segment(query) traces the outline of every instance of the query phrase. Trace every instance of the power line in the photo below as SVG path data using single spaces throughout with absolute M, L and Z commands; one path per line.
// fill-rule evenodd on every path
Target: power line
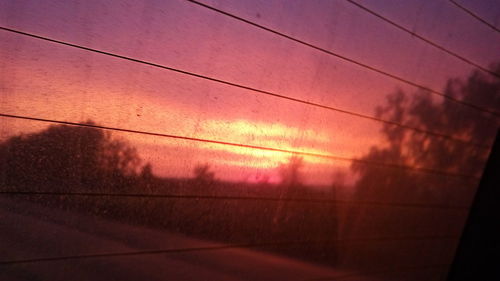
M 98 253 L 74 255 L 36 258 L 28 259 L 21 259 L 0 261 L 0 266 L 34 263 L 44 262 L 59 261 L 75 260 L 99 258 L 122 257 L 127 256 L 138 256 L 151 255 L 168 254 L 194 252 L 207 251 L 215 251 L 235 249 L 246 248 L 259 248 L 278 247 L 298 245 L 322 244 L 336 242 L 362 242 L 410 240 L 408 241 L 429 240 L 454 240 L 459 238 L 455 236 L 411 236 L 407 237 L 392 238 L 388 237 L 372 238 L 348 239 L 331 239 L 320 241 L 284 241 L 272 242 L 250 243 L 235 244 L 199 247 L 161 249 L 140 251 L 118 252 Z
M 499 74 L 484 67 L 448 49 L 447 49 L 440 45 L 420 35 L 389 19 L 381 15 L 357 2 L 353 0 L 346 0 L 355 6 L 376 17 L 403 31 L 442 51 L 456 58 L 481 70 L 482 71 L 487 73 L 497 78 L 500 78 L 500 74 Z
M 327 54 L 375 72 L 423 90 L 442 97 L 451 101 L 474 109 L 486 113 L 490 114 L 496 117 L 500 117 L 500 113 L 456 98 L 417 83 L 396 75 L 363 63 L 361 62 L 345 56 L 301 40 L 264 26 L 214 7 L 194 0 L 185 0 L 187 1 L 232 18 L 269 32 L 279 36 L 314 49 Z
M 8 265 L 32 263 L 67 260 L 74 260 L 94 258 L 102 258 L 115 257 L 132 256 L 155 255 L 161 254 L 184 253 L 189 252 L 210 251 L 243 248 L 249 248 L 269 246 L 296 244 L 300 242 L 273 242 L 271 243 L 259 243 L 237 244 L 229 245 L 211 246 L 203 247 L 183 248 L 179 248 L 155 250 L 140 251 L 122 252 L 100 253 L 79 255 L 65 256 L 48 257 L 29 259 L 22 259 L 14 260 L 0 261 L 0 266 L 4 265 Z
M 470 142 L 448 135 L 430 131 L 418 128 L 372 116 L 354 112 L 321 104 L 295 98 L 243 85 L 191 72 L 153 63 L 103 51 L 82 46 L 37 35 L 3 27 L 0 28 L 2 30 L 54 43 L 72 47 L 96 53 L 130 61 L 155 67 L 210 81 L 215 82 L 234 87 L 290 101 L 341 113 L 390 125 L 399 127 L 403 129 L 411 130 L 419 133 L 441 138 L 463 144 L 468 145 L 475 146 L 481 149 L 489 150 L 490 146 L 485 144 Z
M 189 195 L 182 194 L 155 194 L 133 193 L 108 193 L 86 192 L 62 192 L 40 191 L 0 191 L 0 195 L 25 196 L 57 196 L 90 197 L 104 197 L 139 198 L 162 199 L 176 199 L 199 200 L 231 200 L 254 201 L 284 202 L 305 203 L 325 204 L 344 205 L 366 205 L 384 207 L 407 208 L 440 209 L 449 210 L 466 211 L 470 209 L 466 206 L 457 206 L 441 204 L 404 203 L 369 201 L 337 200 L 328 199 L 308 198 L 280 197 L 248 196 L 202 195 L 197 195 L 193 194 Z
M 458 174 L 426 168 L 409 166 L 378 162 L 360 159 L 344 157 L 327 154 L 321 154 L 308 152 L 283 149 L 244 144 L 222 141 L 198 138 L 159 133 L 111 127 L 97 125 L 55 120 L 31 117 L 7 114 L 0 113 L 0 117 L 29 120 L 66 125 L 76 126 L 123 132 L 139 134 L 185 140 L 199 142 L 210 143 L 230 146 L 247 148 L 261 150 L 272 151 L 286 153 L 297 155 L 309 156 L 330 159 L 334 160 L 351 162 L 377 166 L 407 170 L 443 176 L 454 177 L 474 180 L 479 181 L 480 177 L 464 174 Z
M 448 0 L 463 11 L 475 18 L 477 20 L 489 27 L 495 31 L 500 33 L 500 29 L 499 29 L 494 25 L 485 20 L 475 13 L 468 9 L 464 6 L 460 4 L 454 0 Z

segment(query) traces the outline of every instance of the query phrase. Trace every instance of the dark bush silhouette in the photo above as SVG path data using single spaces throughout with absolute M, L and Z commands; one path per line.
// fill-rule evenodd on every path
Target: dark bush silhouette
M 211 171 L 210 170 L 210 166 L 209 164 L 205 164 L 201 165 L 201 164 L 195 167 L 193 171 L 194 173 L 194 179 L 197 183 L 201 185 L 206 184 L 211 184 L 214 182 L 215 178 L 215 173 Z
M 310 244 L 264 249 L 323 262 L 335 262 L 336 244 L 327 242 L 336 238 L 336 220 L 332 218 L 332 205 L 303 202 L 288 202 L 287 198 L 328 198 L 331 193 L 314 191 L 300 184 L 301 159 L 294 157 L 281 167 L 283 183 L 279 185 L 268 184 L 232 183 L 217 180 L 209 164 L 199 165 L 194 168 L 194 177 L 190 179 L 172 178 L 160 178 L 154 175 L 151 163 L 140 167 L 140 160 L 135 149 L 124 140 L 112 137 L 110 133 L 96 128 L 55 125 L 40 132 L 12 137 L 0 144 L 0 163 L 1 167 L 0 188 L 5 191 L 38 191 L 67 193 L 80 192 L 98 193 L 173 194 L 173 198 L 164 198 L 66 195 L 50 196 L 28 196 L 18 197 L 51 207 L 67 209 L 122 221 L 126 223 L 145 225 L 193 236 L 230 243 L 238 243 L 294 241 L 312 242 Z M 219 197 L 260 197 L 283 198 L 279 201 L 257 200 L 238 200 L 219 198 Z M 174 195 L 207 196 L 215 199 L 178 198 Z M 96 125 L 89 120 L 86 125 Z M 272 220 L 278 214 L 279 221 Z M 318 242 L 327 240 L 326 244 Z
M 0 181 L 3 188 L 25 190 L 64 191 L 75 191 L 107 189 L 119 189 L 136 176 L 140 161 L 136 149 L 127 144 L 124 140 L 113 138 L 109 132 L 90 127 L 79 127 L 63 125 L 54 125 L 40 132 L 13 137 L 0 144 L 0 160 L 3 167 Z M 86 125 L 95 125 L 92 121 L 88 121 Z
M 342 249 L 340 259 L 343 264 L 375 267 L 399 264 L 420 264 L 421 244 L 381 244 L 377 242 L 348 242 L 358 238 L 401 237 L 415 235 L 442 235 L 457 234 L 466 213 L 453 213 L 428 209 L 394 208 L 368 205 L 307 202 L 308 199 L 337 199 L 336 191 L 343 188 L 336 182 L 331 190 L 318 190 L 305 186 L 301 178 L 302 158 L 294 157 L 280 168 L 282 183 L 277 185 L 269 184 L 228 183 L 216 179 L 208 164 L 195 166 L 193 179 L 159 178 L 154 175 L 150 164 L 141 167 L 137 151 L 123 140 L 112 137 L 109 132 L 93 128 L 56 125 L 38 133 L 16 136 L 0 143 L 0 186 L 3 190 L 36 191 L 141 193 L 206 196 L 214 199 L 183 198 L 85 197 L 46 197 L 38 201 L 58 207 L 71 208 L 132 223 L 157 227 L 189 235 L 231 243 L 298 241 L 307 243 L 270 250 L 332 264 L 338 261 L 337 253 Z M 465 179 L 426 174 L 415 171 L 356 163 L 350 168 L 359 177 L 355 189 L 349 200 L 407 203 L 440 204 L 467 204 L 472 197 L 475 182 Z M 387 143 L 384 147 L 374 147 L 361 160 L 429 168 L 458 174 L 479 175 L 489 150 L 384 124 L 382 134 Z M 427 130 L 458 137 L 472 143 L 490 144 L 499 123 L 488 114 L 461 107 L 448 100 L 436 102 L 434 97 L 422 90 L 410 97 L 399 91 L 388 96 L 386 105 L 377 108 L 377 117 Z M 496 110 L 500 107 L 500 83 L 475 71 L 466 82 L 451 79 L 444 91 L 447 95 Z M 244 200 L 222 199 L 216 197 L 269 197 L 281 200 Z M 454 242 L 438 241 L 434 248 L 439 250 L 445 248 L 454 249 Z M 339 233 L 339 213 L 346 214 Z M 287 200 L 296 198 L 306 201 Z M 88 125 L 96 125 L 89 120 Z

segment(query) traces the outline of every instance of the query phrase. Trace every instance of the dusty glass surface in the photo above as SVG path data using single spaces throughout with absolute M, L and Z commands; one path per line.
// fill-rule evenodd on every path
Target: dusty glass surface
M 0 280 L 69 279 L 96 280 L 444 280 L 500 120 L 500 34 L 497 27 L 500 5 L 484 1 L 360 1 L 178 1 L 6 1 L 0 3 Z M 484 17 L 485 23 L 464 10 Z

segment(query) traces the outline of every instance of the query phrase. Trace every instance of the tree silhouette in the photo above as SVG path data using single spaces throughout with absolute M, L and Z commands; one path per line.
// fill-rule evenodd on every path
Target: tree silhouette
M 282 164 L 278 167 L 281 179 L 280 191 L 280 196 L 286 200 L 278 202 L 278 203 L 273 219 L 274 224 L 278 224 L 281 222 L 290 220 L 289 203 L 286 198 L 294 197 L 298 197 L 299 195 L 301 184 L 301 180 L 300 171 L 303 165 L 303 158 L 294 155 L 289 158 L 289 162 Z
M 154 176 L 153 177 L 152 167 L 150 163 L 147 163 L 147 164 L 143 166 L 140 175 L 140 177 L 146 180 L 149 180 L 153 178 Z
M 387 144 L 387 147 L 372 147 L 370 152 L 361 159 L 372 162 L 390 163 L 409 166 L 428 168 L 451 173 L 480 176 L 488 153 L 487 149 L 421 133 L 384 123 L 382 134 Z M 498 120 L 485 113 L 478 114 L 472 109 L 458 107 L 456 103 L 447 99 L 440 102 L 434 101 L 430 93 L 420 90 L 409 98 L 403 91 L 397 91 L 387 96 L 387 104 L 376 109 L 376 117 L 395 122 L 405 124 L 428 131 L 437 132 L 462 138 L 467 142 L 479 144 L 490 144 L 499 124 Z M 425 188 L 432 177 L 428 175 L 399 169 L 389 169 L 354 162 L 351 169 L 360 176 L 357 185 L 357 196 L 366 199 L 379 199 L 396 200 L 416 193 L 424 193 L 430 196 L 439 194 L 432 186 L 430 191 Z M 482 105 L 487 104 L 494 109 L 500 108 L 500 82 L 476 70 L 465 83 L 459 79 L 452 79 L 448 82 L 444 92 L 448 96 L 468 102 Z M 500 70 L 500 64 L 495 67 Z
M 4 188 L 50 190 L 55 191 L 103 188 L 111 189 L 126 184 L 127 180 L 136 176 L 140 161 L 136 149 L 127 144 L 124 140 L 113 138 L 109 132 L 90 127 L 81 127 L 62 125 L 53 125 L 42 131 L 37 133 L 15 136 L 8 139 L 0 144 L 0 157 L 3 168 L 0 180 Z M 96 125 L 91 121 L 86 121 L 86 125 Z
M 285 164 L 282 164 L 278 167 L 281 179 L 282 185 L 288 187 L 288 191 L 293 193 L 293 190 L 297 188 L 301 183 L 301 176 L 300 171 L 303 166 L 303 158 L 298 156 L 294 156 L 290 157 L 289 162 Z
M 413 167 L 433 169 L 449 173 L 480 177 L 489 150 L 473 144 L 490 145 L 500 122 L 488 113 L 464 107 L 448 99 L 438 100 L 427 91 L 419 90 L 410 96 L 399 90 L 388 95 L 386 105 L 376 108 L 376 117 L 425 130 L 461 138 L 465 143 L 429 135 L 388 124 L 384 124 L 381 132 L 386 144 L 382 147 L 373 147 L 361 160 L 368 162 L 388 163 Z M 453 205 L 468 205 L 473 197 L 477 181 L 462 177 L 453 177 L 424 173 L 409 169 L 390 168 L 358 162 L 352 164 L 351 169 L 358 177 L 352 200 L 386 202 Z M 366 235 L 379 236 L 415 235 L 417 229 L 427 229 L 426 235 L 441 235 L 450 229 L 460 229 L 460 221 L 441 215 L 438 211 L 424 211 L 392 209 L 353 204 L 349 209 L 343 235 L 352 238 Z M 449 79 L 444 91 L 445 95 L 495 111 L 500 108 L 500 81 L 476 70 L 465 81 L 458 79 Z M 384 249 L 384 257 L 397 256 L 403 249 Z M 358 248 L 348 249 L 357 260 L 370 250 L 364 252 Z M 381 260 L 382 255 L 372 249 L 371 253 L 378 253 L 379 259 L 368 254 L 367 264 Z M 500 71 L 500 64 L 492 67 Z
M 215 177 L 215 173 L 211 171 L 210 172 L 210 168 L 209 164 L 199 164 L 193 170 L 195 178 L 195 181 L 201 184 L 209 184 L 214 182 Z

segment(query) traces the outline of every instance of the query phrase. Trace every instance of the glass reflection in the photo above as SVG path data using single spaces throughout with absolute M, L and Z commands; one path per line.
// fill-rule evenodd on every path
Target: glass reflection
M 335 278 L 341 280 L 442 280 L 451 261 L 496 130 L 499 125 L 500 80 L 412 39 L 345 3 L 297 1 L 281 10 L 280 1 L 247 3 L 221 0 L 215 6 L 339 53 L 423 85 L 419 88 L 264 31 L 188 2 L 172 1 L 161 3 L 126 1 L 124 5 L 89 1 L 78 4 L 62 1 L 43 6 L 44 13 L 37 13 L 43 4 L 6 1 L 0 4 L 8 14 L 0 20 L 2 26 L 204 75 L 204 78 L 1 30 L 3 76 L 0 101 L 0 211 L 3 219 L 0 241 L 5 249 L 0 261 L 0 277 L 14 280 L 49 279 L 55 274 L 45 263 L 61 264 L 60 277 L 65 278 L 74 271 L 83 279 L 119 278 L 125 280 L 172 277 L 177 279 L 256 280 Z M 443 45 L 465 51 L 495 40 L 483 29 L 484 41 L 451 45 L 444 40 Z M 486 50 L 476 58 L 498 74 L 500 66 Z M 290 25 L 274 15 L 282 14 L 305 25 Z M 451 98 L 443 98 L 421 88 L 427 86 Z M 387 7 L 388 17 L 400 10 Z M 451 12 L 458 22 L 466 16 Z M 331 23 L 333 9 L 339 24 Z M 453 100 L 464 101 L 477 107 L 465 106 Z

